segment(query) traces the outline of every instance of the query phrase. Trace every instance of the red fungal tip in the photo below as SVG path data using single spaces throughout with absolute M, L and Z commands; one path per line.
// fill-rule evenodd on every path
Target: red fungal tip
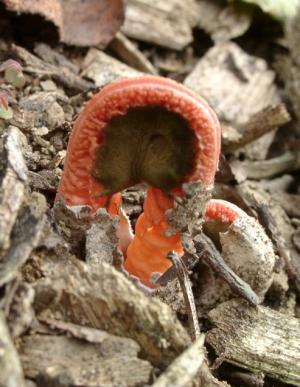
M 230 224 L 234 222 L 238 218 L 241 216 L 248 216 L 244 211 L 234 204 L 224 200 L 217 199 L 213 199 L 208 202 L 205 210 L 204 217 L 206 222 L 218 220 L 225 224 Z

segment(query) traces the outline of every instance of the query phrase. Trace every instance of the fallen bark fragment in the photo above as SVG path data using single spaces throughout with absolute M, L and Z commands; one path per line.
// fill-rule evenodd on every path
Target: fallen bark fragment
M 25 375 L 30 378 L 37 378 L 57 379 L 60 375 L 67 374 L 72 386 L 84 386 L 88 387 L 101 386 L 118 386 L 122 385 L 131 386 L 138 386 L 148 384 L 152 370 L 152 366 L 147 361 L 139 359 L 137 355 L 140 349 L 138 345 L 132 340 L 125 338 L 118 337 L 107 334 L 101 342 L 93 343 L 74 338 L 69 338 L 65 336 L 56 336 L 36 334 L 24 337 L 21 344 L 20 353 Z
M 170 0 L 166 2 L 162 0 L 153 0 L 150 2 L 143 0 L 129 0 L 126 5 L 125 16 L 125 22 L 121 29 L 124 34 L 135 39 L 160 45 L 161 46 L 177 50 L 181 50 L 192 41 L 192 27 L 197 23 L 197 5 L 194 0 L 190 0 L 183 2 L 179 0 Z
M 114 337 L 103 330 L 82 326 L 58 320 L 44 318 L 40 317 L 38 320 L 48 325 L 51 329 L 56 329 L 63 332 L 69 333 L 75 338 L 84 340 L 90 343 L 96 343 L 101 344 L 107 339 Z M 130 345 L 133 342 L 129 339 L 123 339 L 128 341 Z
M 32 250 L 37 246 L 40 239 L 45 221 L 44 213 L 46 209 L 46 203 L 44 202 L 40 208 L 31 206 L 24 207 L 12 232 L 12 240 L 11 245 L 3 257 L 0 263 L 0 286 L 2 286 L 17 276 L 19 270 L 29 257 Z
M 199 3 L 199 9 L 198 14 L 199 16 L 197 25 L 208 33 L 215 42 L 227 41 L 242 35 L 247 31 L 250 26 L 252 19 L 252 13 L 247 9 L 242 10 L 233 4 L 223 5 L 225 4 L 221 1 L 200 0 Z
M 292 240 L 294 229 L 286 213 L 280 204 L 274 200 L 272 196 L 265 191 L 258 183 L 252 182 L 244 182 L 237 187 L 237 190 L 248 206 L 257 209 L 258 209 L 267 205 L 268 211 L 272 217 L 274 224 L 276 225 L 277 233 L 280 236 L 279 241 L 274 234 L 274 229 L 272 232 L 272 238 L 279 254 L 283 257 L 287 264 L 286 270 L 289 271 L 290 278 L 296 279 L 299 283 L 300 264 L 299 266 L 299 256 L 293 247 Z M 269 222 L 266 227 L 270 226 Z M 299 290 L 299 286 L 297 286 L 298 292 Z
M 44 43 L 35 43 L 34 50 L 35 54 L 40 58 L 46 63 L 56 66 L 68 68 L 69 70 L 75 74 L 79 74 L 79 67 L 75 63 L 70 61 L 66 56 L 60 53 L 59 52 L 48 45 Z
M 157 300 L 148 298 L 120 273 L 106 263 L 101 263 L 97 271 L 70 256 L 67 264 L 62 265 L 60 270 L 55 270 L 48 277 L 37 282 L 35 288 L 37 293 L 36 300 L 36 310 L 44 317 L 52 318 L 60 315 L 63 320 L 83 325 L 103 329 L 113 334 L 130 337 L 139 343 L 143 351 L 143 356 L 154 364 L 164 368 L 189 345 L 190 339 L 187 333 L 167 306 Z
M 121 256 L 121 252 L 118 251 L 118 244 L 117 229 L 119 221 L 118 221 L 117 217 L 113 217 L 109 215 L 105 209 L 98 209 L 95 221 L 87 232 L 86 235 L 86 260 L 89 265 L 94 265 L 95 270 L 97 270 L 99 263 L 104 262 L 112 264 L 117 257 Z
M 120 58 L 128 65 L 140 71 L 151 74 L 157 75 L 157 71 L 150 61 L 147 58 L 129 39 L 120 32 L 118 32 L 115 37 L 111 42 L 109 46 L 118 56 Z
M 10 234 L 15 222 L 24 197 L 24 184 L 27 179 L 27 168 L 22 154 L 21 145 L 22 144 L 24 135 L 15 127 L 10 127 L 4 137 L 4 154 L 2 163 L 4 172 L 0 188 L 0 251 L 8 248 L 9 246 Z
M 228 42 L 221 44 L 217 44 L 206 53 L 200 60 L 194 69 L 185 80 L 184 84 L 197 92 L 206 99 L 216 112 L 220 120 L 235 125 L 245 124 L 252 116 L 268 106 L 278 102 L 278 93 L 274 84 L 275 72 L 269 69 L 265 61 L 247 54 L 239 46 L 232 42 Z
M 22 369 L 17 353 L 11 340 L 9 332 L 7 328 L 3 314 L 0 309 L 0 334 L 1 340 L 0 363 L 0 386 L 12 386 L 25 387 L 25 383 Z
M 36 190 L 55 192 L 56 192 L 59 183 L 59 179 L 55 170 L 47 170 L 45 169 L 38 172 L 38 173 L 31 171 L 28 172 L 29 186 Z
M 83 65 L 83 69 L 82 76 L 86 77 L 94 81 L 97 87 L 102 87 L 107 84 L 117 79 L 122 77 L 127 78 L 133 78 L 143 74 L 143 73 L 117 60 L 103 52 L 92 47 L 88 52 L 84 60 Z
M 25 282 L 20 282 L 17 278 L 14 285 L 16 289 L 12 289 L 11 299 L 7 298 L 5 306 L 5 314 L 7 318 L 7 322 L 11 335 L 14 340 L 18 337 L 22 335 L 30 326 L 34 318 L 34 314 L 32 305 L 34 298 L 34 292 L 33 287 L 29 284 Z
M 64 86 L 69 90 L 75 93 L 80 92 L 85 92 L 89 89 L 94 88 L 94 84 L 93 83 L 83 79 L 77 74 L 70 70 L 69 66 L 64 67 L 63 65 L 58 66 L 50 64 L 40 59 L 22 47 L 12 44 L 11 49 L 13 53 L 17 58 L 21 60 L 24 66 L 23 69 L 25 73 L 27 72 L 35 76 L 40 77 L 44 75 L 48 77 L 53 77 L 53 79 Z
M 234 364 L 254 372 L 262 372 L 271 377 L 296 386 L 300 386 L 300 319 L 292 318 L 263 306 L 251 307 L 245 302 L 241 300 L 231 300 L 220 305 L 209 313 L 209 318 L 215 326 L 207 335 L 207 342 L 213 347 L 217 354 L 230 363 Z
M 242 125 L 241 125 L 234 138 L 227 138 L 222 134 L 222 139 L 223 151 L 226 152 L 235 150 L 259 138 L 265 134 L 289 122 L 291 118 L 284 104 L 280 104 L 268 107 L 264 109 L 260 112 L 251 117 L 249 121 Z
M 300 272 L 293 264 L 291 257 L 291 253 L 288 247 L 286 242 L 282 236 L 273 216 L 272 215 L 267 204 L 261 203 L 255 208 L 258 214 L 259 221 L 264 227 L 269 236 L 273 242 L 276 248 L 279 255 L 283 260 L 286 272 L 291 280 L 295 281 L 296 286 L 300 294 Z
M 300 152 L 296 151 L 287 151 L 287 152 L 277 157 L 263 161 L 262 160 L 256 161 L 251 161 L 247 160 L 245 161 L 233 160 L 230 164 L 233 173 L 237 181 L 241 182 L 247 179 L 254 179 L 258 180 L 266 178 L 270 178 L 277 175 L 284 173 L 296 171 L 300 169 Z
M 68 241 L 75 250 L 82 248 L 85 243 L 86 255 L 86 260 L 89 265 L 93 265 L 102 262 L 113 263 L 118 264 L 121 257 L 121 254 L 118 249 L 117 227 L 119 218 L 109 215 L 105 209 L 98 209 L 97 214 L 92 214 L 90 206 L 66 206 L 62 200 L 56 201 L 53 209 L 57 223 L 57 228 L 62 236 Z
M 272 196 L 274 197 L 276 201 L 280 203 L 280 204 L 286 212 L 291 218 L 300 218 L 300 195 L 298 194 L 291 194 L 284 192 L 275 192 L 270 190 L 271 193 L 272 191 Z
M 291 236 L 293 233 L 294 229 L 291 224 L 290 220 L 282 207 L 279 203 L 275 201 L 272 195 L 265 191 L 260 183 L 252 181 L 247 181 L 240 184 L 236 187 L 238 193 L 243 200 L 249 208 L 256 208 L 263 204 L 267 204 L 271 214 L 274 218 L 278 228 L 280 231 L 289 248 L 291 245 Z
M 191 346 L 176 359 L 156 381 L 151 387 L 167 387 L 169 386 L 184 387 L 191 383 L 203 364 L 205 360 L 205 352 L 204 341 L 205 337 L 203 333 L 197 339 Z
M 226 379 L 234 386 L 251 387 L 264 387 L 265 385 L 265 376 L 262 374 L 256 374 L 245 371 L 237 370 L 234 366 L 226 365 L 225 369 L 223 370 L 223 374 L 227 373 L 230 375 L 226 375 Z

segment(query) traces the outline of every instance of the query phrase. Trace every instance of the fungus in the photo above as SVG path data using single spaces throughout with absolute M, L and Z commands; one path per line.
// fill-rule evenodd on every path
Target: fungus
M 274 268 L 276 260 L 272 244 L 261 225 L 252 217 L 235 205 L 224 200 L 212 199 L 207 204 L 204 213 L 204 219 L 203 230 L 213 241 L 217 248 L 222 252 L 222 256 L 227 265 L 254 290 L 261 300 L 269 288 L 273 280 Z M 206 310 L 213 308 L 216 304 L 227 300 L 233 296 L 232 292 L 227 283 L 220 277 L 215 277 L 211 272 L 208 276 L 203 272 L 202 281 L 203 291 L 200 292 L 199 299 L 199 305 Z
M 173 208 L 174 196 L 183 195 L 182 184 L 188 182 L 198 182 L 208 188 L 212 185 L 219 160 L 220 144 L 220 126 L 215 114 L 206 102 L 191 90 L 173 80 L 152 76 L 144 76 L 137 78 L 116 81 L 106 86 L 87 103 L 76 121 L 69 141 L 64 169 L 57 195 L 67 206 L 88 205 L 95 214 L 97 209 L 105 207 L 109 213 L 120 216 L 119 237 L 120 245 L 125 257 L 124 267 L 127 271 L 141 280 L 143 284 L 151 287 L 151 276 L 153 272 L 163 273 L 171 264 L 165 257 L 171 249 L 182 255 L 183 251 L 179 233 L 171 236 L 165 234 L 170 227 L 164 214 L 167 210 Z M 130 234 L 129 222 L 121 208 L 121 198 L 120 191 L 139 182 L 146 182 L 150 185 L 144 205 L 144 211 L 137 220 L 134 237 Z

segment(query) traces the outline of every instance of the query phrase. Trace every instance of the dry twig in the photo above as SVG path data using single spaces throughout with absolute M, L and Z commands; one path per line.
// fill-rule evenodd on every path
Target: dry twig
M 212 241 L 208 237 L 203 234 L 199 234 L 194 239 L 195 243 L 195 247 L 197 251 L 197 255 L 205 262 L 225 280 L 235 292 L 248 301 L 253 305 L 258 305 L 261 301 L 259 297 L 255 293 L 250 286 L 231 270 L 228 266 L 224 261 L 221 255 L 214 245 Z
M 223 357 L 226 361 L 255 372 L 261 372 L 286 383 L 290 383 L 295 386 L 300 386 L 300 354 L 299 350 L 300 344 L 300 323 L 299 319 L 287 316 L 264 306 L 251 307 L 242 300 L 232 300 L 223 303 L 209 313 L 209 318 L 215 327 L 207 335 L 207 342 L 212 345 L 218 355 Z
M 192 334 L 194 341 L 200 337 L 200 331 L 197 314 L 195 303 L 188 272 L 186 267 L 184 263 L 180 257 L 174 252 L 170 252 L 167 257 L 171 260 L 176 271 L 177 275 L 184 297 L 189 319 L 189 323 Z
M 277 105 L 268 107 L 264 109 L 260 112 L 251 117 L 245 124 L 241 125 L 236 132 L 236 136 L 231 139 L 223 136 L 222 139 L 223 151 L 227 152 L 235 150 L 259 138 L 265 134 L 289 122 L 291 118 L 284 104 L 281 103 Z

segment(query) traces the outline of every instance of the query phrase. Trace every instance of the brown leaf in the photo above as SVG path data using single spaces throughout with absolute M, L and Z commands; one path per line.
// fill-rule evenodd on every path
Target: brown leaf
M 123 0 L 91 0 L 87 1 L 75 0 L 0 0 L 4 3 L 7 9 L 19 13 L 39 14 L 54 23 L 58 28 L 61 42 L 82 46 L 99 45 L 106 46 L 114 36 L 123 22 L 124 18 Z

